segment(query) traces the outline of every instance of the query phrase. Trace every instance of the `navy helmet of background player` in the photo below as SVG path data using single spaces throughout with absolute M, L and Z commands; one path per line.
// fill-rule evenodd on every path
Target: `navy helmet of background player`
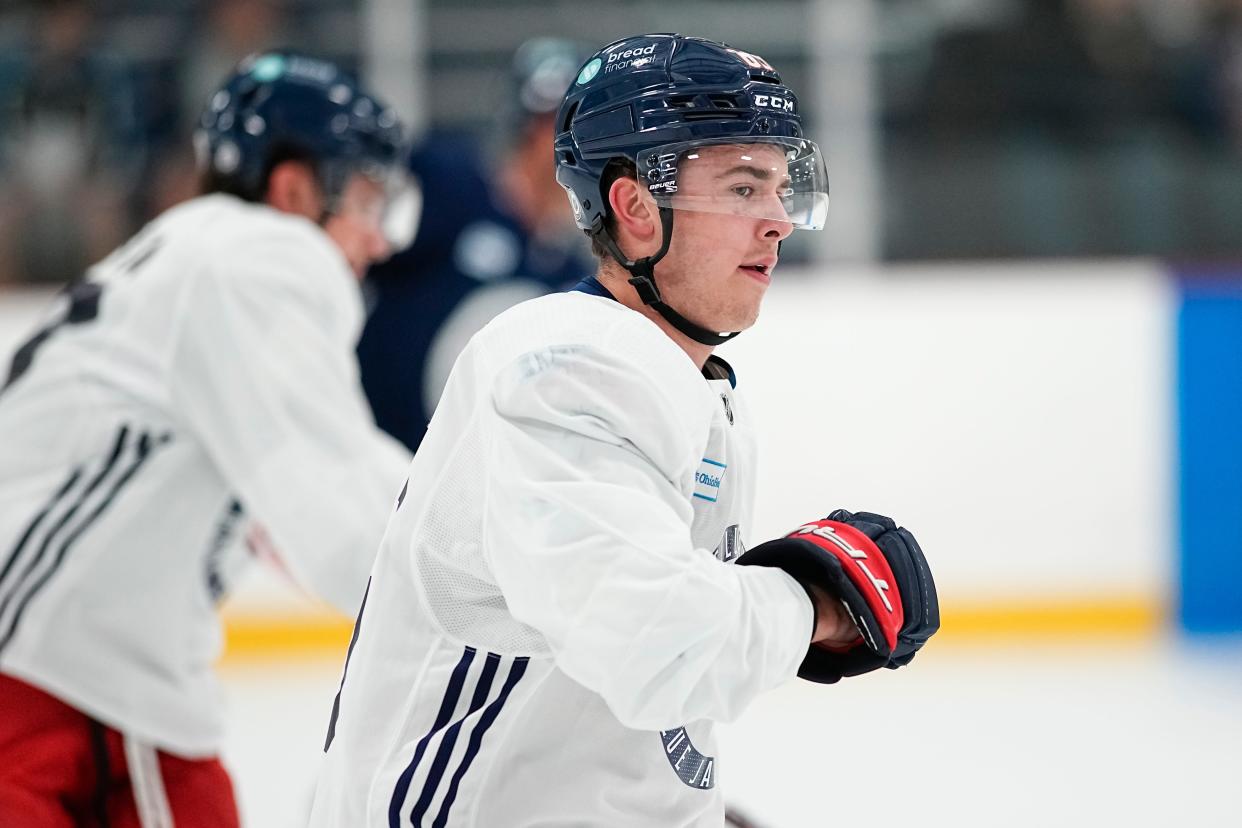
M 673 35 L 648 35 L 619 41 L 602 50 L 583 66 L 559 111 L 556 145 L 556 178 L 567 191 L 578 226 L 587 232 L 598 255 L 608 254 L 629 272 L 641 298 L 683 334 L 705 345 L 717 345 L 737 334 L 704 329 L 664 302 L 653 269 L 668 252 L 675 226 L 675 210 L 704 211 L 780 220 L 797 228 L 822 229 L 828 209 L 828 183 L 823 159 L 815 143 L 804 138 L 798 99 L 763 58 L 703 39 Z M 625 175 L 636 176 L 658 203 L 664 239 L 655 254 L 633 260 L 619 248 L 611 230 L 608 191 L 614 180 Z M 770 198 L 755 192 L 745 193 L 731 183 L 710 192 L 687 193 L 678 181 L 692 173 L 706 146 L 734 153 L 738 169 L 752 169 L 780 184 Z M 746 147 L 769 146 L 776 152 L 751 158 Z
M 514 53 L 510 85 L 494 131 L 504 146 L 497 147 L 498 163 L 486 162 L 471 137 L 454 132 L 432 132 L 412 153 L 410 165 L 426 204 L 413 245 L 370 271 L 367 281 L 372 307 L 358 350 L 364 386 L 379 425 L 414 450 L 420 444 L 452 364 L 467 340 L 497 313 L 518 302 L 577 282 L 591 270 L 550 165 L 555 111 L 576 74 L 584 54 L 573 42 L 553 38 L 538 38 L 525 43 Z
M 822 229 L 828 210 L 828 181 L 818 146 L 804 136 L 798 99 L 771 65 L 760 57 L 706 39 L 670 34 L 652 34 L 620 40 L 606 47 L 584 64 L 557 114 L 556 176 L 567 192 L 578 226 L 590 236 L 595 254 L 625 270 L 639 299 L 705 353 L 741 332 L 709 329 L 664 301 L 655 271 L 672 246 L 677 211 L 703 212 L 785 223 L 801 229 Z M 835 650 L 811 646 L 799 675 L 822 683 L 884 667 L 902 667 L 939 627 L 938 603 L 929 568 L 914 537 L 885 516 L 836 510 L 828 518 L 753 549 L 738 559 L 739 564 L 781 567 L 805 586 L 814 598 L 828 594 L 840 599 L 862 634 L 857 646 Z M 629 176 L 656 202 L 660 223 L 658 247 L 647 256 L 632 258 L 617 243 L 610 199 L 615 182 Z M 887 592 L 896 587 L 901 598 L 896 612 Z M 766 280 L 770 264 L 755 266 Z
M 414 227 L 411 212 L 416 194 L 404 173 L 406 144 L 396 112 L 363 90 L 353 78 L 331 63 L 291 52 L 271 51 L 249 56 L 210 99 L 199 120 L 194 141 L 202 191 L 228 193 L 253 202 L 264 200 L 272 171 L 284 160 L 308 163 L 321 190 L 319 224 L 341 211 L 351 177 L 359 174 L 384 189 L 384 199 L 375 203 L 383 208 L 382 229 L 392 250 L 408 245 Z M 351 264 L 358 265 L 357 257 L 346 251 Z

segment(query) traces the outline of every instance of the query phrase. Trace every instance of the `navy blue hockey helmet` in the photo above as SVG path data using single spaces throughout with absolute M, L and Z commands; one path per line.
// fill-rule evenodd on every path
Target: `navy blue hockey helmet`
M 222 87 L 211 97 L 200 118 L 194 140 L 198 165 L 227 191 L 255 201 L 262 197 L 272 165 L 283 158 L 296 157 L 312 164 L 331 207 L 352 174 L 361 173 L 381 182 L 388 182 L 393 174 L 404 168 L 405 148 L 401 126 L 395 112 L 362 89 L 355 80 L 329 62 L 296 53 L 278 51 L 255 54 L 243 60 Z
M 622 39 L 600 50 L 581 67 L 557 114 L 556 179 L 567 190 L 577 225 L 601 243 L 633 277 L 630 281 L 644 301 L 690 337 L 706 344 L 718 344 L 736 334 L 707 331 L 686 319 L 662 302 L 652 271 L 670 243 L 675 209 L 736 214 L 787 222 L 797 228 L 820 229 L 825 223 L 828 201 L 827 175 L 819 148 L 804 136 L 798 99 L 766 60 L 722 43 L 675 34 L 650 34 Z M 663 248 L 652 256 L 632 262 L 618 249 L 607 228 L 608 200 L 604 186 L 618 161 L 626 161 L 658 205 L 664 229 Z M 750 199 L 731 191 L 706 191 L 687 186 L 696 163 L 704 163 L 710 146 L 712 153 L 736 153 L 737 164 L 782 184 L 775 198 Z

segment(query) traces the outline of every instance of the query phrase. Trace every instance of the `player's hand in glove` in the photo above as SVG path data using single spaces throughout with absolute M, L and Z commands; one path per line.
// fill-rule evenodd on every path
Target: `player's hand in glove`
M 910 532 L 887 517 L 871 513 L 836 510 L 825 519 L 802 526 L 785 537 L 756 546 L 737 559 L 739 565 L 773 566 L 785 571 L 805 586 L 817 608 L 816 638 L 799 670 L 799 677 L 827 684 L 884 667 L 892 669 L 908 664 L 925 641 L 940 628 L 936 588 L 922 550 Z M 853 641 L 842 641 L 840 627 L 834 619 L 823 619 L 825 593 L 840 602 L 853 622 L 857 634 Z
M 862 642 L 858 626 L 854 622 L 845 605 L 835 596 L 816 584 L 803 584 L 811 598 L 815 614 L 815 626 L 812 634 L 811 643 L 834 651 L 848 649 Z

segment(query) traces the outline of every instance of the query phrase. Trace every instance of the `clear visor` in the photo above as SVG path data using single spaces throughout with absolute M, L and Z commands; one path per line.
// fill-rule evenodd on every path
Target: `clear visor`
M 675 209 L 731 215 L 790 223 L 798 229 L 822 229 L 825 224 L 829 200 L 827 176 L 823 159 L 815 143 L 805 139 L 748 137 L 743 139 L 700 140 L 663 146 L 640 153 L 637 162 L 638 178 L 660 205 Z
M 422 201 L 422 193 L 415 178 L 403 170 L 389 177 L 385 184 L 386 204 L 381 221 L 381 229 L 393 252 L 397 252 L 408 248 L 413 242 L 421 219 Z
M 381 232 L 393 252 L 404 250 L 413 242 L 421 215 L 422 197 L 416 181 L 404 168 L 373 166 L 355 170 L 359 174 L 349 182 L 336 200 L 330 212 L 358 221 Z

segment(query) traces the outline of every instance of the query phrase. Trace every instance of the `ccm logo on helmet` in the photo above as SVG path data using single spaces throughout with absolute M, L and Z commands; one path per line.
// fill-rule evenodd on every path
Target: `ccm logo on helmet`
M 754 96 L 754 100 L 756 107 L 768 107 L 791 113 L 794 112 L 795 104 L 793 99 L 777 96 L 762 94 L 758 94 Z
M 812 534 L 830 542 L 846 553 L 856 564 L 876 589 L 887 610 L 892 614 L 893 608 L 887 595 L 890 587 L 887 581 L 877 578 L 869 569 L 866 564 L 867 556 L 865 552 L 854 547 L 847 541 L 836 534 L 832 527 L 820 526 L 812 524 L 803 526 L 791 534 L 796 535 Z

